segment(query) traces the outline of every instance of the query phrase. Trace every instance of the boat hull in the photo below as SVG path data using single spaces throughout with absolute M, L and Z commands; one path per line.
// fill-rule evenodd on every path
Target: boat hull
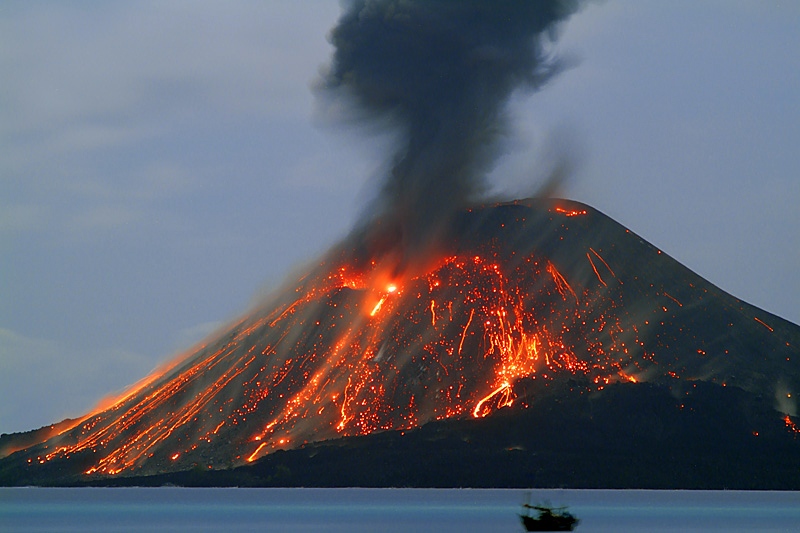
M 519 516 L 526 530 L 530 532 L 537 531 L 572 531 L 579 520 L 571 516 L 567 517 L 547 516 L 537 517 L 521 515 Z

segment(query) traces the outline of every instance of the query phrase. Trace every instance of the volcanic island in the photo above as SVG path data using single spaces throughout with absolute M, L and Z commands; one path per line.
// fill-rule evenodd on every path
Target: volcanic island
M 800 388 L 800 327 L 724 293 L 627 229 L 587 205 L 571 201 L 537 199 L 471 207 L 457 214 L 437 250 L 411 266 L 393 251 L 397 228 L 389 223 L 358 231 L 333 248 L 314 268 L 265 303 L 91 414 L 31 432 L 0 436 L 0 479 L 4 485 L 85 485 L 318 486 L 744 488 L 800 488 L 800 438 L 793 394 Z
M 370 0 L 351 0 L 329 36 L 335 53 L 314 89 L 344 122 L 390 132 L 396 141 L 386 158 L 385 175 L 375 198 L 355 228 L 302 275 L 202 343 L 86 415 L 28 432 L 0 436 L 0 485 L 98 485 L 668 488 L 800 489 L 800 433 L 796 401 L 800 388 L 800 327 L 725 293 L 634 233 L 588 205 L 540 193 L 525 201 L 488 200 L 487 174 L 503 152 L 503 141 L 513 129 L 507 103 L 513 95 L 542 88 L 566 67 L 552 51 L 560 26 L 584 4 L 573 0 Z M 542 188 L 556 191 L 571 164 L 565 153 Z

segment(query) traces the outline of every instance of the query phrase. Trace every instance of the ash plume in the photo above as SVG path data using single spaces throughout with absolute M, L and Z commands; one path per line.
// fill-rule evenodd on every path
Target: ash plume
M 361 123 L 387 125 L 398 139 L 375 204 L 364 223 L 381 217 L 395 226 L 404 261 L 432 246 L 455 212 L 479 198 L 485 189 L 485 176 L 498 155 L 500 138 L 508 133 L 509 119 L 505 110 L 508 99 L 516 89 L 538 89 L 562 68 L 546 48 L 556 37 L 556 25 L 576 11 L 581 2 L 570 0 L 350 0 L 330 37 L 335 50 L 332 61 L 319 86 L 320 95 L 347 104 L 348 118 Z

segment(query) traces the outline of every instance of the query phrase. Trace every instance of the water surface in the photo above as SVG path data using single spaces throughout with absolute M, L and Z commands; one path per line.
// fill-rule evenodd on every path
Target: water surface
M 324 531 L 329 532 L 523 532 L 517 515 L 529 492 L 533 502 L 548 501 L 555 505 L 566 505 L 582 520 L 576 532 L 688 531 L 740 531 L 787 532 L 800 530 L 800 492 L 706 491 L 524 490 L 488 489 L 276 489 L 98 488 L 65 489 L 24 488 L 0 488 L 0 531 L 130 532 L 139 531 L 200 532 L 223 531 L 292 532 Z

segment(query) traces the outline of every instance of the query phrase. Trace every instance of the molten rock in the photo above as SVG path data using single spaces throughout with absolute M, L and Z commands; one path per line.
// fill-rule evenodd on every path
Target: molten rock
M 574 202 L 534 200 L 468 209 L 456 215 L 438 250 L 411 264 L 398 258 L 392 224 L 376 225 L 341 242 L 305 277 L 162 371 L 145 379 L 112 404 L 49 433 L 4 438 L 5 453 L 25 447 L 4 460 L 43 472 L 87 476 L 141 475 L 198 468 L 222 468 L 246 464 L 277 450 L 335 438 L 414 428 L 435 420 L 484 417 L 513 404 L 535 410 L 549 383 L 569 378 L 577 394 L 600 390 L 614 382 L 647 382 L 677 386 L 699 380 L 738 387 L 778 401 L 785 412 L 794 415 L 794 405 L 786 403 L 800 387 L 800 327 L 729 296 L 598 211 Z

